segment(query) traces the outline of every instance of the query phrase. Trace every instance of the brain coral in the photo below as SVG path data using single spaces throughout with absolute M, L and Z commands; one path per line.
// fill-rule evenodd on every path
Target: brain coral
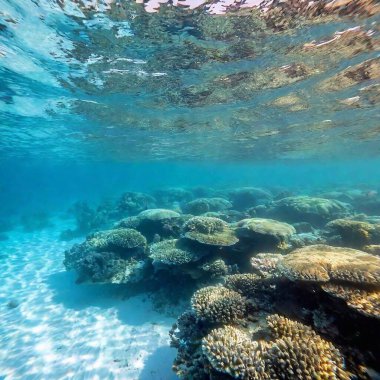
M 213 217 L 209 217 L 197 216 L 190 219 L 184 224 L 183 228 L 184 236 L 189 239 L 194 240 L 200 243 L 208 245 L 223 246 L 230 246 L 236 243 L 238 240 L 231 229 L 227 223 L 220 219 Z
M 361 284 L 380 284 L 380 258 L 376 256 L 357 250 L 347 248 L 335 247 L 324 245 L 313 245 L 298 249 L 287 255 L 283 259 L 278 261 L 278 268 L 285 276 L 292 280 L 314 281 L 319 282 L 340 281 L 344 281 Z
M 198 318 L 206 320 L 210 322 L 218 322 L 227 323 L 241 319 L 245 316 L 247 307 L 245 298 L 238 293 L 220 286 L 209 286 L 196 291 L 191 299 L 191 305 Z

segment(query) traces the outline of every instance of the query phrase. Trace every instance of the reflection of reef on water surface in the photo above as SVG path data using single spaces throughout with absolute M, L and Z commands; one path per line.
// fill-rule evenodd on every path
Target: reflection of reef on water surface
M 204 4 L 194 9 L 157 3 L 157 12 L 150 13 L 145 10 L 152 5 L 126 1 L 112 2 L 91 7 L 89 2 L 70 4 L 79 11 L 67 17 L 75 28 L 70 48 L 62 53 L 71 66 L 66 75 L 56 78 L 69 96 L 60 98 L 56 106 L 48 110 L 51 116 L 64 111 L 86 120 L 86 126 L 72 122 L 67 138 L 95 156 L 100 149 L 108 155 L 118 159 L 149 156 L 154 159 L 199 157 L 205 154 L 212 160 L 223 158 L 228 160 L 312 157 L 329 157 L 341 154 L 371 155 L 377 152 L 379 132 L 376 117 L 378 110 L 378 61 L 379 41 L 376 23 L 379 5 L 372 1 L 332 2 L 319 1 L 311 3 L 305 1 L 265 2 L 259 6 L 249 3 L 228 5 L 221 14 L 214 14 L 218 2 Z M 58 3 L 67 12 L 68 4 Z M 130 149 L 124 149 L 127 140 Z

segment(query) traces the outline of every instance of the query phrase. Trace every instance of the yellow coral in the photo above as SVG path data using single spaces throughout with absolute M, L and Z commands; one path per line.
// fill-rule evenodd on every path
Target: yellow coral
M 380 258 L 361 251 L 347 248 L 335 247 L 324 245 L 314 245 L 298 249 L 287 255 L 278 263 L 279 270 L 287 277 L 292 280 L 297 280 L 323 282 L 338 280 L 346 281 L 351 283 L 368 284 L 376 284 L 380 285 Z
M 235 321 L 243 318 L 246 312 L 246 300 L 238 293 L 220 286 L 209 286 L 196 291 L 191 300 L 191 305 L 198 318 L 204 319 L 210 322 L 221 322 L 225 323 Z
M 362 314 L 373 317 L 380 318 L 380 290 L 376 289 L 370 290 L 359 289 L 348 286 L 339 285 L 333 284 L 325 284 L 322 286 L 323 290 L 324 290 L 335 297 L 343 299 L 347 304 L 351 308 L 355 309 Z

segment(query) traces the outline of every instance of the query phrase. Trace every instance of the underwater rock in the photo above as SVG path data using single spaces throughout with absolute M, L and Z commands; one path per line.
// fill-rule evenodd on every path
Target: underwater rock
M 199 198 L 187 203 L 184 207 L 185 212 L 196 216 L 210 212 L 215 212 L 219 211 L 226 210 L 232 207 L 232 203 L 227 200 L 223 198 Z
M 222 322 L 222 323 L 233 322 L 243 318 L 246 314 L 247 306 L 245 298 L 238 293 L 220 286 L 209 286 L 196 291 L 191 299 L 191 306 L 198 318 L 205 320 L 211 323 Z
M 376 244 L 380 243 L 380 224 L 371 224 L 367 222 L 347 219 L 337 219 L 327 223 L 326 227 L 330 229 L 334 233 L 340 236 L 343 245 L 360 248 L 365 245 Z
M 268 211 L 268 215 L 273 215 L 283 220 L 290 222 L 308 222 L 314 225 L 320 225 L 325 223 L 330 220 L 335 219 L 341 216 L 345 216 L 349 213 L 350 209 L 349 205 L 335 200 L 320 198 L 305 196 L 295 196 L 293 197 L 289 197 L 273 202 L 270 209 Z
M 7 304 L 7 307 L 10 309 L 14 309 L 18 307 L 19 305 L 19 301 L 18 301 L 14 299 L 10 300 Z
M 286 223 L 270 219 L 260 218 L 251 218 L 249 219 L 244 219 L 234 224 L 235 232 L 238 238 L 252 242 L 252 244 L 261 247 L 266 247 L 283 249 L 287 247 L 287 243 L 290 237 L 296 233 L 296 231 L 294 227 Z
M 231 200 L 235 209 L 241 211 L 257 205 L 260 203 L 264 203 L 271 199 L 272 197 L 270 193 L 264 190 L 259 188 L 249 187 L 243 187 L 232 190 L 229 194 Z
M 191 240 L 194 240 L 202 244 L 216 246 L 230 246 L 235 244 L 238 240 L 233 231 L 226 222 L 220 219 L 212 217 L 197 216 L 188 220 L 183 226 L 183 232 L 185 237 Z
M 322 82 L 319 87 L 321 91 L 338 91 L 366 81 L 375 80 L 380 79 L 380 61 L 378 58 L 374 58 L 365 61 L 353 66 L 350 66 L 337 74 Z

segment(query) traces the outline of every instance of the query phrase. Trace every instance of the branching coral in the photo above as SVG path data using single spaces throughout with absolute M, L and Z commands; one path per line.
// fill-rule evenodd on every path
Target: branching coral
M 209 322 L 219 322 L 226 323 L 236 321 L 243 318 L 245 316 L 247 307 L 245 298 L 238 293 L 220 286 L 209 286 L 196 291 L 191 300 L 191 305 L 198 318 L 203 319 Z
M 202 341 L 202 350 L 214 368 L 219 371 L 230 375 L 236 379 L 247 379 L 270 380 L 269 373 L 267 373 L 266 364 L 263 355 L 267 348 L 266 342 L 258 342 L 252 341 L 249 335 L 238 328 L 228 325 L 212 330 Z
M 229 289 L 233 290 L 247 297 L 253 296 L 257 291 L 260 286 L 260 282 L 262 281 L 262 277 L 255 274 L 247 273 L 245 274 L 236 274 L 230 275 L 226 277 L 225 287 Z
M 303 380 L 312 380 L 316 379 L 327 380 L 348 380 L 349 376 L 345 369 L 342 356 L 337 348 L 317 334 L 309 327 L 302 324 L 277 315 L 272 315 L 267 318 L 269 328 L 275 340 L 271 341 L 253 341 L 248 333 L 236 327 L 228 325 L 212 330 L 202 341 L 202 350 L 213 367 L 218 371 L 229 374 L 235 379 L 256 380 L 292 380 L 296 379 Z

